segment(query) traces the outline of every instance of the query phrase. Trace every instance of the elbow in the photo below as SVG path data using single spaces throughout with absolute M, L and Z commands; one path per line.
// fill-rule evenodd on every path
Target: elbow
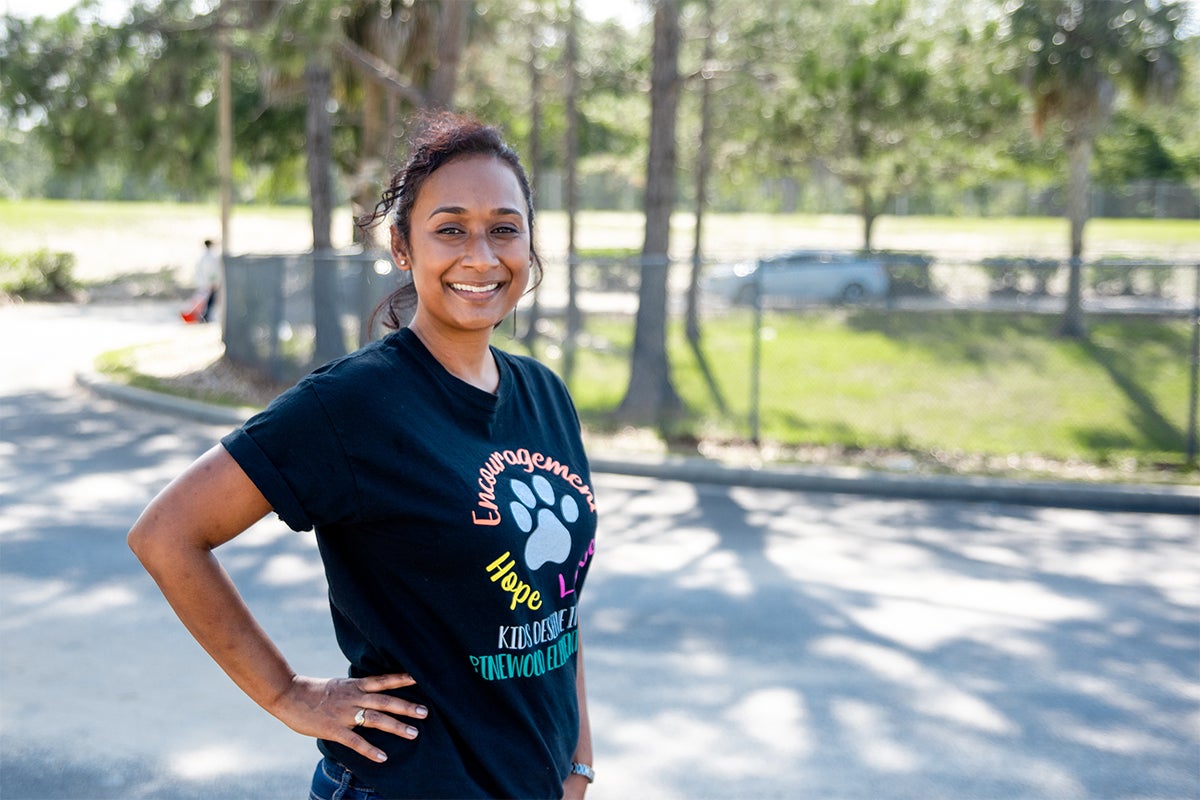
M 128 532 L 126 538 L 127 546 L 144 566 L 149 570 L 159 555 L 170 545 L 169 538 L 154 522 L 156 516 L 148 511 L 142 515 Z
M 126 539 L 126 544 L 133 553 L 142 563 L 146 562 L 149 551 L 151 547 L 152 537 L 148 530 L 143 526 L 139 520 L 127 534 Z

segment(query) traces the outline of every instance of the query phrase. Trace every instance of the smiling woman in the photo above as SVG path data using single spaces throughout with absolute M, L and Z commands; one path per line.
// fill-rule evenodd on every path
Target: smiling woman
M 131 545 L 196 639 L 248 695 L 295 731 L 316 738 L 323 757 L 314 774 L 311 797 L 581 797 L 594 776 L 577 605 L 595 550 L 596 513 L 578 417 L 563 383 L 544 365 L 490 347 L 492 329 L 515 307 L 536 264 L 529 183 L 517 157 L 493 127 L 444 113 L 419 124 L 408 158 L 367 223 L 390 219 L 392 257 L 414 280 L 380 308 L 395 332 L 317 370 L 213 448 L 153 501 L 128 535 Z M 316 529 L 338 642 L 349 663 L 349 678 L 298 677 L 262 630 L 213 556 L 212 550 L 239 535 L 270 510 L 295 530 Z M 515 637 L 510 631 L 537 628 L 539 636 Z M 478 514 L 482 488 L 487 494 L 487 514 Z

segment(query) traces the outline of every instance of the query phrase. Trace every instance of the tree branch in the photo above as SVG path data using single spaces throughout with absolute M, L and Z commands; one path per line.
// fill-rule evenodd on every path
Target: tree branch
M 335 43 L 337 54 L 361 70 L 366 77 L 377 82 L 394 95 L 408 100 L 418 107 L 425 107 L 426 99 L 422 92 L 411 85 L 392 67 L 381 59 L 346 39 L 342 38 Z

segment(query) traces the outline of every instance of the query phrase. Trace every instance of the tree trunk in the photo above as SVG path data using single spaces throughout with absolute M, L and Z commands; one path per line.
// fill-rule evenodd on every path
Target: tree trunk
M 569 386 L 575 370 L 577 341 L 582 322 L 577 300 L 578 288 L 577 284 L 578 262 L 576 239 L 578 192 L 576 169 L 578 148 L 578 87 L 577 14 L 575 0 L 570 0 L 568 11 L 566 42 L 566 113 L 565 194 L 568 229 L 567 256 L 567 288 L 566 327 L 563 358 L 563 379 Z
M 707 199 L 707 181 L 711 158 L 710 152 L 711 104 L 711 63 L 713 56 L 712 0 L 706 0 L 704 8 L 706 26 L 704 47 L 700 77 L 701 84 L 700 105 L 700 127 L 696 157 L 694 227 L 692 266 L 687 293 L 686 320 L 685 329 L 688 340 L 696 347 L 701 337 L 698 309 L 699 286 L 703 264 L 703 225 Z
M 362 83 L 362 118 L 363 132 L 361 150 L 356 172 L 352 178 L 351 197 L 352 210 L 355 217 L 371 212 L 380 195 L 387 149 L 391 144 L 391 121 L 388 116 L 390 106 L 388 94 L 380 84 L 369 80 Z M 353 240 L 367 250 L 377 249 L 375 228 L 369 227 L 365 229 L 355 224 L 353 228 Z
M 1058 330 L 1059 336 L 1082 339 L 1087 336 L 1082 305 L 1082 261 L 1084 229 L 1089 215 L 1090 179 L 1089 173 L 1092 150 L 1092 140 L 1086 135 L 1071 136 L 1066 146 L 1069 166 L 1067 208 L 1070 226 L 1070 254 L 1066 308 Z
M 470 0 L 453 0 L 441 4 L 441 16 L 440 20 L 436 67 L 432 76 L 428 94 L 429 105 L 434 108 L 444 108 L 449 109 L 453 107 L 461 58 L 466 45 L 469 19 L 474 10 L 474 3 Z
M 675 131 L 679 89 L 678 54 L 681 37 L 678 0 L 656 0 L 654 7 L 654 37 L 652 55 L 650 134 L 645 206 L 645 234 L 629 388 L 616 413 L 618 419 L 631 423 L 666 423 L 682 409 L 682 402 L 672 384 L 666 342 L 666 331 L 670 220 L 675 198 Z
M 314 363 L 323 363 L 346 353 L 345 341 L 339 322 L 336 266 L 331 259 L 331 231 L 333 200 L 331 175 L 332 135 L 328 107 L 332 84 L 331 67 L 316 57 L 306 65 L 305 78 L 307 106 L 306 121 L 306 150 L 313 242 L 313 274 L 312 279 L 313 315 L 315 330 Z
M 693 256 L 687 294 L 685 333 L 715 405 L 722 415 L 727 413 L 727 406 L 702 346 L 699 316 L 699 289 L 703 267 L 703 226 L 708 196 L 708 176 L 711 164 L 711 109 L 713 42 L 715 35 L 712 20 L 712 0 L 705 0 L 705 40 L 701 70 L 700 127 L 696 160 Z
M 372 212 L 381 194 L 394 141 L 398 97 L 392 85 L 377 78 L 375 73 L 358 62 L 351 62 L 361 81 L 362 101 L 362 144 L 351 186 L 351 205 L 355 217 Z M 363 28 L 360 41 L 355 43 L 372 62 L 394 72 L 404 40 L 399 34 L 395 20 L 372 14 Z M 385 249 L 379 239 L 379 227 L 364 228 L 352 223 L 354 241 L 367 250 Z
M 863 227 L 863 251 L 869 253 L 874 251 L 874 225 L 879 215 L 869 191 L 865 187 L 860 190 L 860 216 Z
M 541 173 L 541 137 L 542 117 L 541 94 L 542 75 L 538 54 L 542 21 L 538 14 L 534 23 L 530 25 L 530 34 L 528 67 L 530 83 L 530 125 L 528 167 L 528 174 L 534 197 L 535 205 L 538 201 L 539 184 Z M 538 335 L 538 325 L 540 314 L 540 300 L 538 287 L 534 287 L 528 309 L 526 327 L 522 337 L 522 344 L 532 352 Z

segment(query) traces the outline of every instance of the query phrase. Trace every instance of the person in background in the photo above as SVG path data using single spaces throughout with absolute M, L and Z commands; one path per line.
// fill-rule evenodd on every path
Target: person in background
M 151 502 L 128 534 L 129 544 L 194 637 L 247 695 L 293 730 L 317 738 L 322 757 L 312 779 L 310 798 L 581 798 L 594 777 L 578 602 L 595 553 L 596 507 L 577 414 L 563 382 L 541 363 L 491 347 L 491 332 L 515 307 L 540 265 L 534 245 L 534 211 L 528 179 L 515 153 L 493 127 L 444 111 L 421 119 L 407 158 L 365 226 L 387 219 L 393 261 L 413 278 L 380 306 L 392 333 L 315 371 L 195 462 Z M 272 510 L 294 530 L 315 529 L 337 640 L 349 663 L 348 678 L 299 676 L 253 617 L 213 552 Z
M 190 308 L 183 313 L 184 321 L 206 323 L 212 321 L 214 308 L 217 301 L 221 282 L 223 264 L 220 252 L 216 248 L 213 240 L 207 238 L 204 242 L 204 251 L 194 267 L 193 283 L 196 288 Z

